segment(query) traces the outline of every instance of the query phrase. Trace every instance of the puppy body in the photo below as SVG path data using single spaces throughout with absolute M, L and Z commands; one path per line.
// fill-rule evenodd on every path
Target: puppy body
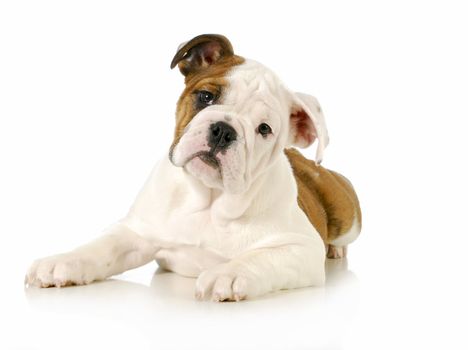
M 263 294 L 271 288 L 268 284 L 275 283 L 275 289 L 324 284 L 324 264 L 325 248 L 320 237 L 296 202 L 297 190 L 293 174 L 286 156 L 282 155 L 269 170 L 268 176 L 259 177 L 251 186 L 251 190 L 242 194 L 230 194 L 214 189 L 209 189 L 179 168 L 175 167 L 165 158 L 154 170 L 127 217 L 120 223 L 134 232 L 138 232 L 148 241 L 160 248 L 155 256 L 161 266 L 183 275 L 196 277 L 213 267 L 220 274 L 235 279 L 238 273 L 243 277 L 250 277 L 259 293 Z M 199 279 L 198 291 L 201 296 L 209 292 L 210 286 L 204 284 Z M 282 275 L 285 281 L 274 278 L 265 279 L 265 272 Z M 267 271 L 259 271 L 254 260 L 261 259 Z M 293 255 L 297 254 L 294 263 L 290 260 L 289 251 Z M 281 269 L 292 269 L 287 274 L 280 274 Z M 246 293 L 240 290 L 239 297 L 246 297 Z M 260 285 L 264 278 L 267 286 Z M 308 254 L 299 254 L 303 249 Z M 297 265 L 294 270 L 291 265 Z
M 302 157 L 301 153 L 287 147 L 295 146 L 306 147 L 318 139 L 317 160 L 321 160 L 328 138 L 320 106 L 312 96 L 293 93 L 285 87 L 275 74 L 261 64 L 234 55 L 229 41 L 220 35 L 203 35 L 179 47 L 172 66 L 177 64 L 186 78 L 186 87 L 178 103 L 174 140 L 169 155 L 157 164 L 126 217 L 109 229 L 103 237 L 71 252 L 36 261 L 27 273 L 26 280 L 29 284 L 43 287 L 90 283 L 144 264 L 154 259 L 163 267 L 186 276 L 197 277 L 196 294 L 198 298 L 208 297 L 217 301 L 249 298 L 277 290 L 324 284 L 325 279 L 324 262 L 327 248 L 330 257 L 342 257 L 347 244 L 356 238 L 360 229 L 360 209 L 354 190 L 346 179 Z

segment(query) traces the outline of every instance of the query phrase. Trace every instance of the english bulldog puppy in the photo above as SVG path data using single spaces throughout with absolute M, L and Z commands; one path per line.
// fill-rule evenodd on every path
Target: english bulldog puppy
M 256 297 L 277 290 L 323 285 L 325 281 L 325 259 L 345 257 L 347 245 L 358 237 L 361 226 L 361 214 L 358 200 L 350 182 L 344 177 L 319 165 L 328 142 L 327 130 L 320 105 L 314 97 L 289 90 L 272 71 L 260 63 L 235 55 L 230 42 L 223 35 L 199 35 L 180 46 L 171 63 L 171 68 L 177 66 L 185 77 L 185 86 L 177 105 L 174 138 L 167 155 L 154 168 L 126 217 L 107 229 L 103 237 L 69 252 L 37 260 L 32 265 L 26 275 L 26 283 L 31 286 L 46 287 L 80 285 L 107 278 L 155 260 L 161 267 L 185 276 L 196 277 L 195 298 L 219 301 L 239 300 Z M 315 142 L 317 146 L 315 161 L 307 160 L 295 147 L 306 148 Z

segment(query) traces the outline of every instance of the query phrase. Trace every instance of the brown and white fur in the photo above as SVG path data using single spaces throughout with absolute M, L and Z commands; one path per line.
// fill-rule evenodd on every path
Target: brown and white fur
M 160 266 L 182 275 L 196 277 L 196 298 L 209 298 L 216 301 L 249 299 L 275 290 L 324 285 L 326 256 L 337 259 L 345 255 L 347 245 L 357 238 L 361 225 L 361 213 L 356 195 L 349 181 L 342 176 L 319 165 L 328 141 L 327 131 L 320 106 L 314 97 L 290 91 L 271 70 L 257 62 L 235 55 L 229 41 L 221 35 L 201 35 L 180 46 L 170 67 L 178 66 L 185 78 L 185 87 L 177 106 L 174 140 L 169 150 L 169 157 L 164 157 L 155 167 L 126 217 L 109 228 L 103 237 L 69 252 L 35 261 L 25 276 L 28 285 L 47 287 L 85 284 L 111 276 L 156 260 Z M 292 146 L 306 147 L 318 142 L 316 161 L 307 160 Z

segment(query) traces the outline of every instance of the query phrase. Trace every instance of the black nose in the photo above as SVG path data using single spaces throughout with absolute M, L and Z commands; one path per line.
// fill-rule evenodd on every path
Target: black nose
M 234 128 L 225 122 L 220 121 L 210 125 L 209 137 L 208 144 L 211 148 L 211 152 L 214 153 L 217 151 L 226 149 L 236 140 L 237 134 Z

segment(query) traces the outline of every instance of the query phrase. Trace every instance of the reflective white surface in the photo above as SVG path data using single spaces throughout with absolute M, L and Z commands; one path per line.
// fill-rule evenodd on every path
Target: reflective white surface
M 18 340 L 17 345 L 27 348 L 46 343 L 48 348 L 62 348 L 65 341 L 68 348 L 85 349 L 91 340 L 93 347 L 113 348 L 212 349 L 292 349 L 313 348 L 340 349 L 347 329 L 356 312 L 360 300 L 359 281 L 355 275 L 346 268 L 347 261 L 328 261 L 329 281 L 325 288 L 309 288 L 273 294 L 253 301 L 221 303 L 203 302 L 196 301 L 193 296 L 195 280 L 158 270 L 146 284 L 122 279 L 114 279 L 80 287 L 43 289 L 29 288 L 25 290 L 25 308 L 28 316 L 20 321 L 22 325 L 15 328 L 20 333 L 23 326 L 29 330 L 27 338 L 18 333 L 8 334 Z M 143 271 L 150 272 L 149 267 L 133 274 L 134 281 Z
M 348 260 L 327 260 L 328 281 L 324 288 L 308 288 L 280 292 L 249 301 L 221 303 L 194 300 L 194 280 L 158 269 L 154 263 L 108 280 L 86 286 L 42 289 L 22 287 L 20 266 L 14 266 L 2 276 L 16 282 L 4 286 L 1 302 L 2 334 L 0 341 L 1 349 L 198 349 L 352 349 L 375 348 L 383 349 L 410 348 L 438 349 L 446 347 L 463 350 L 468 344 L 465 337 L 467 306 L 466 298 L 467 290 L 464 277 L 453 279 L 453 274 L 460 269 L 462 260 L 452 259 L 452 269 L 437 277 L 444 270 L 437 267 L 449 267 L 424 254 L 418 259 L 407 258 L 405 250 L 401 250 L 399 258 L 395 258 L 396 246 L 381 252 L 380 258 L 359 248 L 350 249 L 351 259 L 362 276 L 347 268 Z

